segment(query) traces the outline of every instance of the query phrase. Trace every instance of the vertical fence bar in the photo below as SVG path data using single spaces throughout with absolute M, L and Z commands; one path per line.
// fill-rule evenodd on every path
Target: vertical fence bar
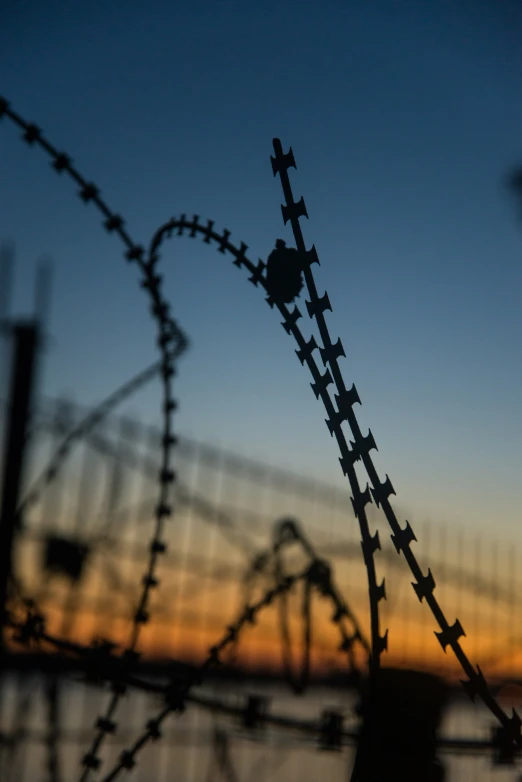
M 509 546 L 508 556 L 509 560 L 509 579 L 510 601 L 509 607 L 510 627 L 510 647 L 509 651 L 512 669 L 511 676 L 515 679 L 519 679 L 519 671 L 517 667 L 517 656 L 516 652 L 517 648 L 520 644 L 516 637 L 516 629 L 518 626 L 516 619 L 516 596 L 518 593 L 516 579 L 516 566 L 517 560 L 515 544 Z
M 480 630 L 480 597 L 475 589 L 474 596 L 474 612 L 473 631 L 474 645 L 473 654 L 476 660 L 478 659 L 479 645 L 480 647 L 478 634 Z M 481 572 L 481 540 L 478 532 L 475 537 L 475 572 L 480 575 Z
M 8 416 L 3 455 L 3 470 L 2 493 L 0 511 L 0 610 L 2 614 L 2 631 L 0 637 L 0 651 L 4 646 L 4 630 L 7 595 L 12 566 L 12 550 L 17 522 L 16 514 L 19 505 L 26 447 L 27 432 L 34 381 L 38 335 L 37 322 L 17 323 L 12 330 L 15 344 L 12 366 L 11 383 L 8 407 Z
M 209 644 L 208 637 L 208 623 L 209 617 L 212 613 L 212 607 L 208 605 L 212 597 L 211 581 L 212 575 L 212 570 L 217 542 L 217 522 L 216 517 L 220 503 L 223 479 L 223 473 L 222 454 L 217 450 L 212 456 L 212 460 L 209 466 L 209 485 L 205 495 L 214 507 L 214 518 L 210 520 L 210 527 L 203 533 L 206 539 L 205 546 L 202 540 L 198 545 L 199 551 L 204 552 L 201 570 L 199 576 L 200 582 L 197 590 L 201 597 L 200 619 L 199 623 L 202 654 Z
M 183 515 L 184 519 L 183 530 L 178 532 L 178 542 L 176 554 L 179 558 L 175 592 L 172 597 L 172 612 L 173 619 L 172 624 L 173 630 L 171 638 L 171 644 L 175 655 L 179 655 L 179 648 L 184 646 L 183 640 L 183 621 L 184 603 L 187 591 L 186 587 L 190 568 L 189 563 L 194 527 L 197 523 L 197 517 L 191 499 L 192 495 L 198 494 L 200 472 L 202 468 L 200 446 L 195 441 L 183 450 L 186 467 L 185 477 L 186 483 L 181 487 L 186 494 L 186 500 L 184 504 Z

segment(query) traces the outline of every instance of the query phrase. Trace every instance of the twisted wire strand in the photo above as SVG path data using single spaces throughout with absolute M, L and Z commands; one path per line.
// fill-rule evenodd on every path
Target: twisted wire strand
M 208 656 L 200 669 L 174 662 L 170 665 L 177 667 L 186 674 L 181 680 L 173 678 L 167 685 L 144 679 L 135 674 L 127 673 L 121 676 L 126 686 L 145 693 L 159 695 L 173 706 L 171 711 L 183 711 L 187 702 L 223 715 L 245 717 L 245 709 L 206 695 L 194 695 L 189 691 L 192 686 L 201 682 L 202 672 L 219 664 L 219 656 L 231 643 L 235 642 L 247 624 L 253 625 L 262 609 L 272 603 L 277 596 L 281 597 L 298 582 L 308 578 L 308 569 L 304 569 L 300 574 L 284 578 L 276 588 L 267 590 L 261 599 L 243 608 L 236 623 L 227 628 L 227 632 L 219 644 L 211 648 Z M 16 620 L 11 612 L 7 618 L 8 623 L 17 632 L 19 642 L 27 644 L 33 642 L 39 645 L 44 643 L 68 655 L 72 654 L 83 660 L 87 681 L 95 683 L 112 680 L 120 658 L 114 655 L 115 645 L 101 641 L 97 647 L 70 642 L 46 632 L 44 618 L 38 614 L 22 621 Z M 256 726 L 270 725 L 315 735 L 319 741 L 326 731 L 319 720 L 305 721 L 259 711 L 255 716 Z M 155 720 L 146 724 L 151 740 L 157 740 L 156 731 L 165 717 L 163 709 Z M 122 753 L 121 762 L 131 762 L 127 753 Z M 351 737 L 353 741 L 357 735 L 344 732 L 342 738 Z M 113 769 L 112 773 L 117 775 L 121 769 Z M 135 754 L 144 746 L 142 742 Z
M 137 265 L 142 277 L 141 284 L 150 301 L 150 309 L 157 326 L 157 344 L 161 357 L 161 373 L 163 392 L 163 420 L 162 455 L 159 475 L 158 501 L 155 512 L 154 532 L 151 539 L 149 561 L 143 580 L 142 593 L 138 608 L 133 617 L 132 628 L 126 655 L 125 663 L 132 666 L 138 656 L 136 648 L 141 628 L 149 619 L 147 609 L 151 591 L 159 586 L 156 570 L 159 558 L 166 550 L 166 544 L 163 539 L 165 520 L 172 514 L 171 499 L 171 489 L 175 476 L 171 465 L 172 449 L 176 440 L 173 431 L 172 417 L 177 405 L 172 394 L 172 378 L 175 373 L 176 359 L 186 343 L 184 334 L 170 314 L 170 308 L 162 293 L 162 279 L 156 272 L 156 257 L 144 258 L 144 248 L 133 241 L 124 226 L 123 218 L 111 210 L 101 197 L 98 187 L 85 179 L 73 165 L 70 157 L 56 148 L 45 138 L 37 125 L 27 122 L 11 108 L 7 100 L 0 96 L 0 119 L 5 117 L 22 130 L 22 138 L 28 145 L 40 147 L 52 160 L 51 164 L 57 173 L 66 173 L 79 187 L 78 196 L 87 204 L 92 202 L 103 216 L 103 227 L 110 233 L 115 233 L 124 245 L 126 261 Z M 101 762 L 97 754 L 106 733 L 102 732 L 97 734 L 88 753 L 83 759 L 84 770 L 81 778 L 82 782 L 87 782 L 92 770 L 98 768 Z M 115 711 L 126 686 L 116 680 L 106 713 L 112 727 Z
M 256 727 L 261 728 L 268 725 L 286 730 L 294 731 L 311 736 L 319 743 L 322 738 L 328 735 L 328 726 L 324 724 L 324 713 L 319 717 L 306 720 L 266 711 L 259 711 L 256 715 Z M 437 748 L 448 753 L 481 752 L 495 750 L 495 744 L 493 740 L 461 737 L 457 738 L 437 737 Z M 186 701 L 202 708 L 226 716 L 244 719 L 247 706 L 236 705 L 220 698 L 198 694 L 189 694 Z M 357 730 L 349 730 L 339 725 L 335 731 L 337 741 L 331 741 L 330 746 L 321 745 L 322 749 L 337 749 L 345 745 L 350 746 L 357 742 L 359 734 Z M 149 691 L 160 691 L 156 686 L 148 687 Z
M 337 713 L 339 720 L 337 725 L 326 722 L 324 712 L 318 717 L 306 720 L 290 716 L 260 710 L 256 715 L 256 727 L 263 728 L 266 724 L 285 730 L 299 732 L 314 738 L 321 749 L 337 750 L 344 746 L 352 746 L 358 742 L 359 734 L 357 730 L 350 730 L 342 727 L 343 714 Z M 495 740 L 487 739 L 458 737 L 452 738 L 437 735 L 436 744 L 437 748 L 446 753 L 480 753 L 497 750 Z M 201 708 L 226 716 L 244 719 L 248 703 L 244 706 L 236 705 L 219 698 L 198 694 L 188 694 L 187 701 Z M 153 684 L 149 691 L 158 691 Z
M 498 737 L 512 747 L 522 747 L 521 721 L 516 711 L 509 717 L 495 699 L 479 666 L 474 667 L 459 643 L 459 638 L 465 633 L 459 620 L 450 625 L 434 594 L 435 581 L 430 569 L 424 574 L 410 546 L 416 538 L 408 521 L 402 529 L 388 498 L 394 492 L 389 476 L 381 483 L 368 451 L 377 447 L 371 431 L 364 437 L 352 407 L 361 401 L 354 385 L 347 391 L 336 359 L 345 352 L 339 339 L 334 345 L 330 338 L 323 312 L 325 308 L 331 309 L 327 293 L 320 298 L 315 294 L 306 305 L 311 318 L 317 312 L 323 317 L 319 318 L 324 335 L 324 347 L 320 348 L 313 337 L 307 342 L 296 322 L 303 316 L 295 303 L 292 309 L 268 295 L 267 302 L 272 307 L 276 306 L 284 319 L 282 325 L 286 332 L 294 337 L 298 346 L 296 353 L 302 364 L 306 364 L 313 378 L 312 388 L 316 397 L 321 399 L 328 416 L 326 422 L 329 430 L 336 439 L 341 453 L 341 466 L 350 481 L 353 507 L 361 529 L 363 555 L 368 572 L 371 576 L 372 638 L 372 652 L 369 671 L 378 671 L 378 650 L 386 647 L 387 632 L 381 637 L 374 627 L 378 621 L 377 603 L 385 596 L 384 581 L 379 586 L 374 579 L 373 553 L 380 545 L 378 531 L 371 537 L 364 508 L 373 500 L 384 512 L 392 531 L 391 538 L 397 552 L 403 554 L 415 580 L 412 585 L 420 602 L 425 600 L 440 628 L 435 634 L 443 650 L 449 646 L 467 677 L 461 684 L 473 702 L 478 696 L 500 724 L 503 733 Z M 246 257 L 247 245 L 241 242 L 239 249 L 229 241 L 230 233 L 226 228 L 221 235 L 213 230 L 214 222 L 209 220 L 205 225 L 200 224 L 198 214 L 191 221 L 183 215 L 168 221 L 156 232 L 151 245 L 157 248 L 165 238 L 175 235 L 202 236 L 205 243 L 216 243 L 219 252 L 233 254 L 235 267 L 245 267 L 250 274 L 249 281 L 269 292 L 266 281 L 265 264 L 261 259 L 256 265 Z M 360 458 L 373 485 L 360 491 L 354 465 Z M 342 428 L 343 421 L 348 422 L 354 440 L 349 450 Z M 319 351 L 327 370 L 322 375 L 313 353 L 315 349 Z M 313 246 L 305 255 L 310 262 L 318 262 L 316 250 Z M 333 382 L 337 391 L 335 408 L 327 389 Z M 288 214 L 283 205 L 283 215 Z

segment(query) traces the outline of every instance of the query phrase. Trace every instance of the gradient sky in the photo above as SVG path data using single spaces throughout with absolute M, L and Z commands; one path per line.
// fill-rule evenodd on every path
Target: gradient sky
M 280 217 L 281 188 L 269 165 L 274 135 L 293 148 L 299 170 L 290 172 L 296 199 L 304 195 L 310 219 L 302 224 L 306 242 L 317 246 L 322 265 L 314 271 L 319 291 L 328 290 L 334 313 L 327 316 L 333 338 L 341 337 L 348 357 L 341 362 L 346 384 L 356 383 L 363 406 L 357 410 L 364 428 L 370 425 L 380 449 L 375 459 L 382 475 L 388 472 L 408 516 L 498 529 L 500 537 L 518 536 L 522 495 L 522 226 L 504 183 L 507 171 L 522 160 L 522 5 L 494 0 L 409 2 L 351 0 L 347 2 L 138 2 L 40 3 L 21 0 L 3 11 L 0 32 L 0 91 L 23 117 L 40 125 L 52 143 L 70 154 L 84 177 L 97 183 L 110 206 L 125 217 L 134 240 L 144 244 L 164 219 L 184 212 L 210 218 L 249 245 L 251 258 L 266 258 L 278 237 L 292 240 Z M 341 485 L 343 479 L 321 409 L 278 317 L 230 260 L 198 241 L 176 238 L 165 248 L 166 292 L 193 345 L 182 362 L 177 386 L 179 430 Z M 41 377 L 41 390 L 54 396 L 65 391 L 88 405 L 99 400 L 155 358 L 154 331 L 134 269 L 125 265 L 118 240 L 102 231 L 97 213 L 74 197 L 74 184 L 54 173 L 42 152 L 19 142 L 16 128 L 4 120 L 0 126 L 0 239 L 15 242 L 17 254 L 14 312 L 30 313 L 36 260 L 46 254 L 55 262 L 49 345 Z M 133 398 L 126 408 L 147 420 L 157 420 L 158 384 Z

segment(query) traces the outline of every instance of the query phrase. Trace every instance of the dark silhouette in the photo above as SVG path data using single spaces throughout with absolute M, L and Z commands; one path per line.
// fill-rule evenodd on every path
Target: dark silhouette
M 82 782 L 86 782 L 102 763 L 100 751 L 106 738 L 117 729 L 116 713 L 121 697 L 130 685 L 150 691 L 151 684 L 134 677 L 139 655 L 137 648 L 141 628 L 149 621 L 150 595 L 160 585 L 156 574 L 159 557 L 165 553 L 164 527 L 171 512 L 172 487 L 177 478 L 172 467 L 172 449 L 176 442 L 172 418 L 175 407 L 171 382 L 177 359 L 185 347 L 184 336 L 170 313 L 157 269 L 160 243 L 176 229 L 179 235 L 202 234 L 206 243 L 216 242 L 221 253 L 231 253 L 238 268 L 244 267 L 250 274 L 249 280 L 268 294 L 268 303 L 282 314 L 285 331 L 296 339 L 298 359 L 310 369 L 315 397 L 322 401 L 328 416 L 326 424 L 340 447 L 340 465 L 350 484 L 354 512 L 359 522 L 370 597 L 371 642 L 368 683 L 361 700 L 362 725 L 353 779 L 366 782 L 388 779 L 440 781 L 444 774 L 435 752 L 438 727 L 445 697 L 439 681 L 420 673 L 380 669 L 380 657 L 387 648 L 387 631 L 381 635 L 378 606 L 386 596 L 384 582 L 377 582 L 374 555 L 381 548 L 378 533 L 371 533 L 365 508 L 371 501 L 381 508 L 390 526 L 392 541 L 398 553 L 404 556 L 414 578 L 413 587 L 419 600 L 429 606 L 438 624 L 437 638 L 444 652 L 449 645 L 465 672 L 464 688 L 472 698 L 479 696 L 501 724 L 495 736 L 500 756 L 507 759 L 522 742 L 519 716 L 508 716 L 496 701 L 478 667 L 473 666 L 459 643 L 464 631 L 458 619 L 450 625 L 434 593 L 436 583 L 430 570 L 424 573 L 411 547 L 417 539 L 408 521 L 402 528 L 389 499 L 395 492 L 388 475 L 381 481 L 369 452 L 377 447 L 371 432 L 363 436 L 353 408 L 361 402 L 354 386 L 347 390 L 337 361 L 346 354 L 340 340 L 332 341 L 324 313 L 331 308 L 328 293 L 318 294 L 311 266 L 319 262 L 315 248 L 306 249 L 299 220 L 308 214 L 303 198 L 294 200 L 287 170 L 296 166 L 292 150 L 284 154 L 280 140 L 274 139 L 273 174 L 279 175 L 286 203 L 281 206 L 284 223 L 290 222 L 295 240 L 295 250 L 279 239 L 266 264 L 262 260 L 255 266 L 246 256 L 247 245 L 234 246 L 229 240 L 230 231 L 214 232 L 212 220 L 203 227 L 198 216 L 170 220 L 155 233 L 147 250 L 132 241 L 119 215 L 108 208 L 97 187 L 79 174 L 68 156 L 49 144 L 37 125 L 26 122 L 0 97 L 0 114 L 18 127 L 26 144 L 44 149 L 57 173 L 66 174 L 79 188 L 80 199 L 97 207 L 106 230 L 117 235 L 125 248 L 125 259 L 138 267 L 157 327 L 156 337 L 161 356 L 163 432 L 154 527 L 140 597 L 133 616 L 131 636 L 123 655 L 115 657 L 113 642 L 102 640 L 87 647 L 69 643 L 67 648 L 81 659 L 84 669 L 94 677 L 103 675 L 104 666 L 114 663 L 110 676 L 112 692 L 108 706 L 96 723 L 96 733 L 83 760 Z M 286 575 L 279 560 L 276 584 L 258 599 L 249 601 L 209 651 L 204 663 L 197 669 L 174 676 L 160 688 L 165 702 L 142 731 L 127 747 L 103 780 L 111 782 L 135 766 L 143 746 L 160 738 L 163 722 L 171 712 L 184 710 L 194 685 L 200 684 L 205 675 L 222 664 L 224 652 L 270 603 L 279 601 L 284 610 L 286 596 L 298 581 L 304 581 L 305 651 L 298 689 L 304 688 L 308 675 L 309 605 L 312 589 L 335 600 L 337 623 L 349 611 L 333 590 L 328 563 L 316 558 L 299 574 Z M 70 542 L 60 538 L 48 550 L 47 566 L 79 581 L 87 552 L 71 549 Z M 25 623 L 8 616 L 20 639 L 42 641 L 64 650 L 64 641 L 46 634 L 44 618 L 34 610 Z M 306 309 L 323 342 L 318 344 L 314 336 L 306 341 L 296 322 L 303 316 L 297 307 L 287 308 L 301 292 L 304 277 L 307 292 Z M 342 715 L 328 711 L 322 723 L 328 746 L 337 747 L 342 740 Z M 4 480 L 2 517 L 12 523 L 19 502 L 11 482 Z M 365 489 L 354 469 L 360 460 L 370 480 Z M 353 635 L 344 639 L 349 647 L 359 636 L 356 627 Z M 351 430 L 353 441 L 347 440 L 342 426 Z M 254 722 L 262 721 L 263 714 L 256 708 Z M 283 614 L 283 634 L 289 639 Z M 313 352 L 319 353 L 324 373 Z M 219 733 L 220 753 L 225 745 Z M 522 175 L 514 180 L 522 188 Z M 57 704 L 55 695 L 48 702 Z
M 518 202 L 520 210 L 519 216 L 522 220 L 522 166 L 518 166 L 511 171 L 507 178 L 507 186 Z
M 286 247 L 285 240 L 277 239 L 275 248 L 268 257 L 266 275 L 266 285 L 268 293 L 275 300 L 290 304 L 299 294 L 303 286 L 302 273 L 302 260 L 299 253 L 296 249 Z
M 360 704 L 359 711 L 363 721 L 352 782 L 381 782 L 385 780 L 399 780 L 403 782 L 443 782 L 445 770 L 436 755 L 437 743 L 437 733 L 448 694 L 448 690 L 441 680 L 431 674 L 403 669 L 382 668 L 374 680 L 367 682 Z

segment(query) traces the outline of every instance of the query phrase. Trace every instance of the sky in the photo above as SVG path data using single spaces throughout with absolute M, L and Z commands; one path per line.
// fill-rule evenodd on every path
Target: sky
M 390 475 L 401 511 L 412 521 L 423 519 L 492 530 L 505 539 L 518 537 L 521 504 L 522 444 L 522 223 L 504 182 L 510 169 L 522 162 L 522 10 L 519 3 L 484 0 L 422 3 L 351 0 L 343 2 L 138 2 L 40 3 L 21 0 L 4 11 L 0 31 L 0 92 L 25 119 L 36 122 L 54 145 L 70 154 L 83 176 L 97 184 L 110 207 L 124 216 L 134 241 L 146 243 L 159 225 L 171 216 L 198 214 L 247 244 L 251 260 L 266 259 L 278 238 L 293 241 L 281 218 L 282 187 L 270 168 L 273 136 L 293 148 L 298 169 L 289 171 L 295 197 L 306 200 L 309 219 L 301 221 L 307 247 L 315 243 L 322 264 L 314 270 L 319 293 L 327 290 L 334 312 L 326 314 L 334 342 L 340 336 L 347 356 L 340 361 L 346 385 L 356 384 L 363 405 L 357 411 L 363 430 L 370 426 L 380 450 L 374 457 L 381 476 Z M 182 238 L 164 246 L 165 293 L 192 343 L 176 377 L 178 431 L 344 486 L 335 445 L 324 424 L 325 417 L 277 315 L 229 259 L 197 240 Z M 95 404 L 155 359 L 154 327 L 135 270 L 124 261 L 119 241 L 102 230 L 97 212 L 76 198 L 74 183 L 54 173 L 42 151 L 23 144 L 15 127 L 4 119 L 0 124 L 0 240 L 15 244 L 16 264 L 12 314 L 31 315 L 36 261 L 44 255 L 53 261 L 53 281 L 47 345 L 39 377 L 40 392 L 53 397 L 64 393 L 85 404 Z M 159 383 L 134 396 L 124 408 L 147 421 L 159 420 Z

